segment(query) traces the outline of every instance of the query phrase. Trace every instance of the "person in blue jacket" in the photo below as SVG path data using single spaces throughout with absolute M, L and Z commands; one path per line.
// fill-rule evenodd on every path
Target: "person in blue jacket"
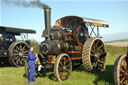
M 31 45 L 28 55 L 28 62 L 30 70 L 29 75 L 29 83 L 35 83 L 36 82 L 35 77 L 35 60 L 37 59 L 33 52 L 34 49 Z

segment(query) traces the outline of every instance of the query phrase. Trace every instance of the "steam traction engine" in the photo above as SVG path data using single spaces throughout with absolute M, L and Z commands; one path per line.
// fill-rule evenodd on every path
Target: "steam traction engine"
M 128 51 L 126 55 L 122 55 L 117 58 L 114 65 L 114 84 L 117 85 L 128 85 Z
M 27 60 L 29 47 L 30 43 L 30 41 L 24 39 L 28 38 L 27 37 L 27 35 L 25 34 L 32 33 L 37 33 L 33 30 L 23 29 L 14 28 L 10 27 L 6 27 L 0 26 L 0 35 L 1 33 L 0 42 L 0 65 L 2 62 L 7 63 L 9 59 L 10 64 L 14 66 L 22 66 L 24 65 L 26 60 Z M 14 36 L 20 36 L 20 35 L 22 36 L 22 40 L 16 40 L 16 37 Z
M 104 21 L 100 20 L 91 19 L 77 16 L 68 16 L 58 19 L 54 27 L 51 27 L 51 13 L 50 8 L 46 8 L 44 9 L 45 21 L 45 29 L 43 32 L 42 38 L 43 37 L 45 37 L 45 40 L 41 43 L 40 47 L 41 55 L 45 56 L 44 57 L 40 58 L 41 64 L 46 68 L 54 68 L 54 73 L 57 80 L 61 81 L 68 80 L 70 76 L 72 71 L 72 67 L 83 64 L 85 71 L 92 72 L 100 72 L 104 71 L 105 67 L 106 55 L 105 47 L 104 44 L 99 35 L 99 27 L 108 27 L 108 23 Z M 97 29 L 97 33 L 94 32 L 94 28 L 96 27 Z M 91 37 L 95 35 L 97 37 Z M 89 27 L 91 31 L 89 32 Z

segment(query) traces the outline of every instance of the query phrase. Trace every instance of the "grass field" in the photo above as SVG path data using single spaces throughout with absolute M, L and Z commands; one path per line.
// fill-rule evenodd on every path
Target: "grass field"
M 55 76 L 54 78 L 53 72 L 49 72 L 45 77 L 41 77 L 37 78 L 36 77 L 37 83 L 31 85 L 114 85 L 113 80 L 113 66 L 115 61 L 117 57 L 118 56 L 122 54 L 126 54 L 127 48 L 128 47 L 119 47 L 110 45 L 106 45 L 107 53 L 108 54 L 106 62 L 106 70 L 104 72 L 96 74 L 89 73 L 84 71 L 82 68 L 78 68 L 72 72 L 70 79 L 66 81 L 62 82 L 60 82 L 56 81 Z M 0 67 L 0 85 L 28 85 L 28 82 L 27 78 L 24 77 L 24 67 L 11 67 L 7 66 L 5 67 Z M 36 53 L 39 53 L 38 47 L 39 49 L 39 43 L 37 43 L 37 42 L 33 40 L 32 45 L 37 49 L 33 51 Z
M 36 78 L 37 82 L 37 83 L 31 85 L 113 85 L 113 65 L 115 61 L 115 59 L 118 57 L 111 56 L 107 56 L 107 60 L 106 69 L 104 72 L 96 74 L 94 74 L 86 72 L 81 68 L 79 68 L 73 71 L 69 80 L 63 82 L 59 82 L 55 80 L 53 73 L 54 72 L 46 73 L 48 74 L 44 77 Z M 0 85 L 28 85 L 28 81 L 27 78 L 24 77 L 24 67 L 0 67 Z
M 126 54 L 127 52 L 128 47 L 120 47 L 108 45 L 106 45 L 106 49 L 108 57 L 109 56 L 118 56 Z

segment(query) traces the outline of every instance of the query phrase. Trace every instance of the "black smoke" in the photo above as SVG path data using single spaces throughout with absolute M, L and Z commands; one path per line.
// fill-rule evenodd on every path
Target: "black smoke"
M 51 8 L 46 4 L 44 3 L 39 0 L 33 0 L 29 1 L 21 0 L 3 0 L 4 3 L 8 4 L 12 4 L 18 6 L 22 6 L 26 8 L 31 7 L 35 7 L 43 9 L 46 8 Z

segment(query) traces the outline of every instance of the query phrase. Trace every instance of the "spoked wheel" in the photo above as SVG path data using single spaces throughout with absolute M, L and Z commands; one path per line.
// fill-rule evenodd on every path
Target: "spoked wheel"
M 82 54 L 82 61 L 85 71 L 97 73 L 97 72 L 101 72 L 104 71 L 105 67 L 106 57 L 106 53 L 104 44 L 100 38 L 92 38 L 88 39 L 85 43 L 83 47 Z
M 68 80 L 71 74 L 72 70 L 72 63 L 70 57 L 66 54 L 61 54 L 58 56 L 57 57 L 54 67 L 54 74 L 58 81 L 63 81 Z
M 26 42 L 22 41 L 19 41 L 12 43 L 9 48 L 9 52 L 10 58 L 9 59 L 10 63 L 14 66 L 23 66 L 25 63 L 28 57 L 29 46 Z
M 124 55 L 123 56 L 119 56 L 116 61 L 114 65 L 114 81 L 115 85 L 128 85 L 128 56 Z
M 25 62 L 25 75 L 28 79 L 29 77 L 29 73 L 30 71 L 29 66 L 27 62 Z

